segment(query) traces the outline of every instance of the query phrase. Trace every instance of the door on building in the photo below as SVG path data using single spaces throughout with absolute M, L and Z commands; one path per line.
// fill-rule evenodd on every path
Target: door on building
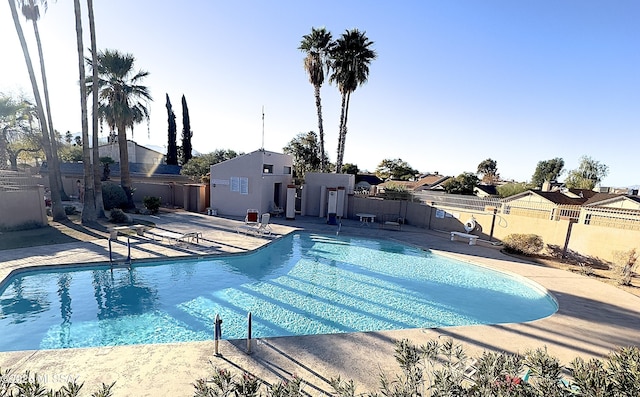
M 275 183 L 274 186 L 274 190 L 273 203 L 274 203 L 276 207 L 278 207 L 282 208 L 281 203 L 281 195 L 282 183 Z

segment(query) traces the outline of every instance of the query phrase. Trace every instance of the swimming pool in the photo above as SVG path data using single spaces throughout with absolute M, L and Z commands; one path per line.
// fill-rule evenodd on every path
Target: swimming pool
M 555 300 L 540 287 L 524 279 L 451 259 L 393 241 L 301 233 L 286 236 L 251 254 L 191 260 L 169 260 L 162 262 L 134 264 L 131 269 L 100 266 L 24 272 L 10 278 L 0 290 L 0 351 L 82 347 L 209 340 L 213 339 L 213 318 L 220 313 L 224 339 L 246 338 L 247 312 L 252 311 L 254 338 L 277 336 L 335 333 L 529 321 L 550 315 L 558 309 Z

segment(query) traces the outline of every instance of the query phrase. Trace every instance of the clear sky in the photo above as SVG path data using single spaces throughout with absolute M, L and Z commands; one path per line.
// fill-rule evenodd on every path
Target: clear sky
M 475 172 L 479 163 L 488 158 L 496 160 L 501 177 L 518 181 L 529 181 L 539 161 L 562 157 L 567 170 L 578 168 L 580 157 L 585 155 L 609 166 L 610 171 L 602 185 L 620 187 L 640 184 L 637 162 L 640 148 L 640 1 L 544 0 L 488 0 L 344 1 L 233 1 L 95 0 L 98 48 L 133 53 L 137 67 L 151 72 L 145 82 L 154 97 L 148 131 L 146 123 L 136 126 L 133 139 L 138 142 L 164 148 L 167 144 L 167 117 L 164 94 L 169 94 L 181 130 L 181 95 L 187 96 L 195 150 L 206 153 L 220 148 L 248 152 L 261 148 L 263 138 L 262 109 L 264 105 L 264 149 L 278 152 L 299 133 L 318 130 L 313 90 L 303 68 L 303 53 L 297 49 L 302 37 L 314 27 L 326 27 L 336 38 L 347 29 L 360 28 L 372 41 L 379 58 L 371 64 L 369 82 L 356 90 L 351 97 L 344 161 L 373 172 L 382 159 L 400 158 L 419 171 L 455 176 L 463 172 Z M 73 1 L 59 0 L 50 4 L 40 23 L 51 95 L 54 127 L 61 132 L 79 133 L 81 124 Z M 7 2 L 0 2 L 0 92 L 11 93 L 31 91 L 23 58 Z M 321 90 L 327 151 L 332 162 L 336 159 L 340 103 L 337 87 L 326 84 Z M 33 37 L 33 29 L 21 19 L 27 37 Z M 89 47 L 88 24 L 85 19 L 85 47 Z

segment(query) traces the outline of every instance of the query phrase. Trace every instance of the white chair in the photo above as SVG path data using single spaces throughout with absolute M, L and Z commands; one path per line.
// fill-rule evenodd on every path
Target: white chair
M 270 213 L 265 213 L 261 215 L 261 220 L 259 224 L 256 228 L 255 233 L 259 235 L 265 235 L 265 234 L 269 235 L 272 233 L 272 229 L 269 223 L 270 223 Z
M 270 211 L 269 211 L 272 216 L 276 217 L 280 216 L 284 213 L 284 209 L 283 208 L 276 205 L 275 202 L 271 202 L 270 207 Z
M 241 225 L 236 228 L 236 232 L 239 233 L 260 235 L 271 234 L 271 225 L 268 224 L 271 219 L 271 213 L 265 212 L 260 218 L 260 223 L 253 225 Z
M 251 225 L 247 224 L 239 226 L 236 230 L 239 234 L 241 232 L 247 234 L 251 233 L 257 235 L 270 235 L 272 232 L 271 226 L 269 225 L 270 219 L 270 213 L 263 213 L 260 219 L 260 222 L 256 225 Z
M 165 240 L 170 244 L 175 245 L 182 243 L 187 244 L 196 242 L 195 243 L 199 244 L 199 241 L 202 237 L 202 232 L 195 231 L 187 232 L 175 232 L 162 230 L 153 234 L 161 237 L 161 243 Z
M 397 216 L 399 215 L 389 214 L 385 214 L 383 217 L 383 222 L 381 223 L 381 227 L 384 228 L 389 228 L 397 230 L 401 230 L 402 226 L 404 223 L 404 218 Z

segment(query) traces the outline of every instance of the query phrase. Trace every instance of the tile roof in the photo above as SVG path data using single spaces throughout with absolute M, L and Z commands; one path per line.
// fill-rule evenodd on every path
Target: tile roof
M 583 205 L 593 205 L 596 203 L 610 200 L 617 197 L 626 196 L 623 194 L 599 193 L 595 192 L 597 193 L 596 194 L 589 198 Z
M 499 194 L 495 185 L 477 185 L 476 188 L 486 193 L 486 194 L 493 195 L 497 196 Z
M 590 189 L 580 189 L 570 188 L 569 187 L 568 192 L 576 196 L 576 197 L 580 197 L 584 198 L 589 199 L 599 193 L 595 191 Z
M 533 193 L 543 197 L 548 200 L 556 204 L 571 205 L 581 205 L 587 201 L 587 199 L 578 197 L 579 198 L 573 198 L 568 196 L 561 192 L 557 191 L 546 191 L 532 190 Z
M 383 182 L 379 177 L 373 174 L 357 174 L 355 177 L 355 182 L 356 184 L 360 182 L 366 182 L 370 184 L 371 185 L 377 185 Z

